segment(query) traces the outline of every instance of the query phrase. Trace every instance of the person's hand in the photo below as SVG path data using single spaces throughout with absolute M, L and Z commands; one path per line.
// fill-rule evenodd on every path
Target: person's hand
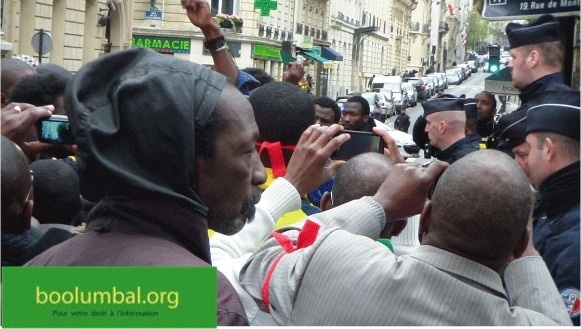
M 220 27 L 218 25 L 214 20 L 212 16 L 211 10 L 207 1 L 203 0 L 181 0 L 182 7 L 186 10 L 187 15 L 192 24 L 197 27 L 201 29 L 205 37 L 209 40 L 219 36 L 221 33 Z
M 52 145 L 36 141 L 28 142 L 26 140 L 30 133 L 35 129 L 34 126 L 37 121 L 43 118 L 49 117 L 54 112 L 54 105 L 48 105 L 36 107 L 30 104 L 22 103 L 11 103 L 2 109 L 1 114 L 1 131 L 2 135 L 8 138 L 21 147 L 24 153 L 28 156 L 34 156 L 44 150 L 50 149 Z
M 291 63 L 287 69 L 283 72 L 283 76 L 282 81 L 287 82 L 294 84 L 298 86 L 305 73 L 304 67 L 302 64 L 295 62 L 296 63 Z
M 429 190 L 436 180 L 449 165 L 448 163 L 438 160 L 434 160 L 427 168 L 404 164 L 397 164 L 393 167 L 375 195 L 374 194 L 373 199 L 380 204 L 384 211 L 388 221 L 393 221 L 399 218 L 409 217 L 421 213 L 427 198 Z
M 288 181 L 296 188 L 301 196 L 313 190 L 330 179 L 345 161 L 334 161 L 327 167 L 327 162 L 333 152 L 351 137 L 347 134 L 336 134 L 344 128 L 336 123 L 326 128 L 316 124 L 309 127 L 302 135 L 294 151 L 287 167 L 286 174 L 284 178 Z
M 373 127 L 373 132 L 378 135 L 382 138 L 386 145 L 383 154 L 389 158 L 395 163 L 404 163 L 405 161 L 404 157 L 401 154 L 394 139 L 393 139 L 387 130 L 377 127 Z

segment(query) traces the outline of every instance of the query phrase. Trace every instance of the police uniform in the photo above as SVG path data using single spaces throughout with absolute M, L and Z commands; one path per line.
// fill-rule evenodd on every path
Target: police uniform
M 498 142 L 497 137 L 495 133 L 496 125 L 498 121 L 501 116 L 500 114 L 496 114 L 493 119 L 489 122 L 485 122 L 479 121 L 477 123 L 477 128 L 478 134 L 482 137 L 481 144 L 481 148 L 484 144 L 484 148 L 489 149 L 496 149 Z
M 439 160 L 447 162 L 451 164 L 462 157 L 472 152 L 480 149 L 478 141 L 474 141 L 469 138 L 464 137 L 454 143 L 444 150 L 437 150 L 432 149 L 433 153 L 432 156 L 436 157 Z M 444 94 L 435 99 L 424 102 L 422 105 L 424 109 L 424 118 L 433 113 L 445 111 L 464 111 L 465 94 L 460 97 L 448 94 Z
M 551 15 L 543 15 L 535 21 L 529 24 L 521 24 L 512 22 L 506 25 L 506 32 L 511 49 L 527 45 L 558 41 L 560 40 L 559 23 L 557 19 Z M 550 91 L 567 90 L 572 90 L 564 81 L 564 78 L 560 72 L 550 74 L 546 75 L 536 80 L 520 90 L 519 97 L 521 101 L 521 106 L 516 109 L 516 111 L 525 111 L 541 102 L 543 97 Z M 500 140 L 496 148 L 511 155 L 513 154 L 507 147 L 505 143 Z M 498 128 L 496 131 L 498 136 Z
M 557 171 L 545 179 L 540 186 L 533 214 L 533 243 L 543 258 L 569 311 L 572 320 L 575 325 L 579 325 L 580 303 L 580 189 L 579 181 L 580 173 L 580 164 L 579 160 Z M 580 136 L 580 93 L 576 91 L 553 92 L 546 96 L 541 105 L 534 106 L 529 109 L 526 118 L 526 134 L 536 132 L 550 132 L 565 136 L 578 141 Z
M 500 141 L 501 141 L 507 145 L 509 149 L 511 149 L 525 142 L 526 138 L 526 126 L 527 110 L 521 111 L 515 111 L 505 115 L 500 118 L 497 124 L 498 137 Z

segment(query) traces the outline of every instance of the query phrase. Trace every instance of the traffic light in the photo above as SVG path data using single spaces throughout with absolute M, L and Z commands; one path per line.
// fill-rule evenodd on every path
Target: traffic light
M 489 58 L 489 72 L 493 74 L 498 73 L 500 69 L 500 59 L 498 58 Z
M 500 47 L 498 46 L 489 46 L 488 48 L 489 52 L 488 67 L 488 71 L 493 74 L 499 73 L 500 69 Z

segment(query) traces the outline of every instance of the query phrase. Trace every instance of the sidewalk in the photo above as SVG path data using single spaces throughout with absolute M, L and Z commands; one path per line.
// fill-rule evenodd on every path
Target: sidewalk
M 510 113 L 517 109 L 518 108 L 520 104 L 520 100 L 518 96 L 516 95 L 507 96 L 507 97 L 505 113 Z M 501 113 L 500 109 L 502 105 L 502 102 L 499 102 L 498 107 L 499 108 L 498 113 Z

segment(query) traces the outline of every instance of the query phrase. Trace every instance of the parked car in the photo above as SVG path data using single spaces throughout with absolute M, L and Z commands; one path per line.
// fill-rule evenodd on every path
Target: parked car
M 371 89 L 373 91 L 375 91 L 384 89 L 388 89 L 394 91 L 400 90 L 400 86 L 403 79 L 399 76 L 377 76 L 373 78 Z
M 426 85 L 426 87 L 429 91 L 429 95 L 430 97 L 434 95 L 436 93 L 437 85 L 437 79 L 433 77 L 429 76 L 424 76 L 423 78 Z
M 403 103 L 404 99 L 401 94 L 401 83 L 402 79 L 398 76 L 380 76 L 373 79 L 372 87 L 371 91 L 376 92 L 380 92 L 385 93 L 387 98 L 390 99 L 393 104 L 394 108 L 394 113 L 389 112 L 387 117 L 394 115 L 399 112 L 399 111 L 405 104 Z
M 478 68 L 475 61 L 473 60 L 468 60 L 467 63 L 471 71 L 471 73 L 476 73 Z
M 379 103 L 381 110 L 381 115 L 378 117 L 371 116 L 380 121 L 383 122 L 387 119 L 385 118 L 395 115 L 395 108 L 389 92 L 385 91 L 386 92 L 363 92 L 365 93 L 354 92 L 347 95 L 338 96 L 335 101 L 336 101 L 342 111 L 344 108 L 344 103 L 350 98 L 355 95 L 359 95 L 365 98 L 368 102 L 370 106 L 370 117 L 373 112 L 375 102 Z
M 448 84 L 453 85 L 457 85 L 461 84 L 462 80 L 462 72 L 460 68 L 453 68 L 446 70 L 446 72 L 445 72 Z
M 377 83 L 376 84 L 374 79 L 373 87 L 372 91 L 378 92 L 382 92 L 384 91 L 389 93 L 395 107 L 395 112 L 399 113 L 402 107 L 407 107 L 405 96 L 402 94 L 401 85 L 401 78 L 396 77 L 400 79 L 396 81 Z M 387 78 L 393 78 L 392 76 Z
M 383 122 L 388 118 L 386 117 L 393 115 L 393 108 L 392 103 L 389 102 L 386 97 L 383 93 L 375 92 L 365 92 L 360 95 L 368 101 L 370 108 L 370 116 L 374 118 Z M 375 114 L 378 113 L 373 110 L 376 104 L 379 106 L 380 110 L 379 115 Z
M 433 74 L 439 75 L 443 83 L 443 90 L 447 89 L 448 88 L 448 84 L 446 76 L 444 72 L 437 72 Z
M 406 82 L 411 82 L 415 89 L 416 89 L 417 95 L 418 100 L 426 100 L 430 98 L 429 90 L 427 89 L 423 78 L 415 77 L 406 78 Z
M 408 107 L 407 102 L 407 100 L 405 96 L 401 91 L 401 88 L 398 92 L 394 92 L 393 95 L 393 97 L 395 108 L 396 113 L 398 114 L 400 113 L 402 108 L 406 108 Z
M 411 106 L 415 107 L 417 105 L 418 95 L 416 88 L 414 87 L 412 83 L 408 81 L 409 82 L 403 82 L 402 85 L 402 91 L 403 89 L 408 100 L 408 104 Z
M 391 90 L 384 90 L 386 89 L 378 91 L 385 97 L 386 106 L 387 110 L 386 113 L 386 117 L 388 118 L 395 115 L 396 113 L 396 108 L 394 100 L 394 95 Z
M 460 63 L 462 64 L 458 64 L 457 67 L 462 68 L 462 69 L 464 73 L 464 77 L 466 77 L 462 80 L 464 80 L 471 76 L 471 70 L 467 63 Z
M 444 91 L 444 84 L 443 80 L 439 74 L 435 73 L 431 73 L 426 76 L 433 79 L 435 86 L 435 93 L 439 92 L 440 91 Z
M 395 140 L 397 146 L 401 154 L 406 160 L 409 158 L 419 158 L 420 148 L 414 143 L 412 135 L 392 128 L 386 124 L 376 121 L 376 126 L 381 128 L 387 131 L 391 137 Z

